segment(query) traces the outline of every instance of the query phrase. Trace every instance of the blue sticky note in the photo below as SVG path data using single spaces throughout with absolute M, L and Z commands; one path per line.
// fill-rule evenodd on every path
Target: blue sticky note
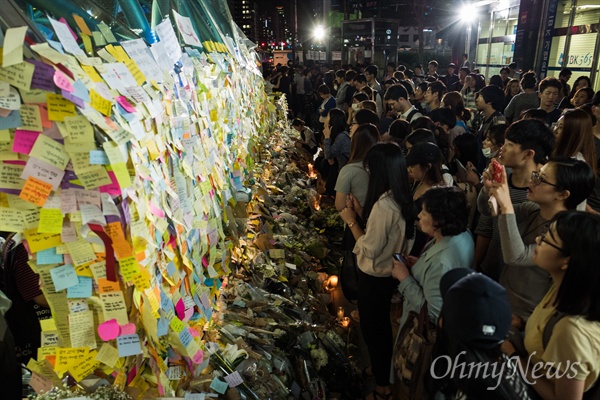
M 169 310 L 173 310 L 173 304 L 171 299 L 165 294 L 161 292 L 161 309 L 168 313 Z
M 59 42 L 51 40 L 47 40 L 48 44 L 53 48 L 59 52 L 65 55 L 62 44 Z
M 229 385 L 227 383 L 220 380 L 216 377 L 215 377 L 211 383 L 210 388 L 216 391 L 221 394 L 223 394 L 226 392 Z
M 205 315 L 207 321 L 210 321 L 212 317 L 212 314 L 213 312 L 211 307 L 205 308 L 203 306 L 203 312 Z
M 56 247 L 48 249 L 42 250 L 37 252 L 36 257 L 36 263 L 39 265 L 63 264 L 63 254 L 56 254 Z
M 67 289 L 67 298 L 87 298 L 92 296 L 92 277 L 86 277 L 78 276 L 79 284 L 72 286 Z
M 117 337 L 117 345 L 120 358 L 123 357 L 140 354 L 142 353 L 139 337 L 136 333 L 131 335 L 125 335 Z
M 174 275 L 176 271 L 176 268 L 174 263 L 173 262 L 169 262 L 169 264 L 167 266 L 167 273 L 170 277 Z
M 92 150 L 89 152 L 90 156 L 90 164 L 95 165 L 106 165 L 110 164 L 110 160 L 108 158 L 106 154 L 103 150 Z
M 21 113 L 17 110 L 12 110 L 8 116 L 0 118 L 0 129 L 10 129 L 19 127 L 23 125 L 22 122 L 20 114 Z
M 191 334 L 187 328 L 181 331 L 179 335 L 180 340 L 184 347 L 187 347 L 189 343 L 193 340 L 193 338 Z
M 73 84 L 74 91 L 73 94 L 84 101 L 89 103 L 90 101 L 89 92 L 87 88 L 84 83 L 80 80 L 76 80 Z
M 79 280 L 73 265 L 67 264 L 62 266 L 54 268 L 50 270 L 51 275 L 56 291 L 60 291 L 62 290 L 78 284 Z
M 165 318 L 161 318 L 158 320 L 157 327 L 157 334 L 159 337 L 164 336 L 168 334 L 169 324 L 169 323 Z

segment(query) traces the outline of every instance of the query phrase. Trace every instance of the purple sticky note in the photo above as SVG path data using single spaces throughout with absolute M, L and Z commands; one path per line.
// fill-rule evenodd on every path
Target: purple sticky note
M 62 90 L 61 93 L 64 98 L 70 101 L 80 108 L 84 108 L 84 102 L 73 94 L 65 90 Z
M 16 130 L 12 148 L 13 153 L 14 152 L 28 155 L 36 141 L 40 133 L 32 131 L 24 130 Z
M 35 60 L 25 60 L 35 66 L 34 72 L 31 83 L 31 88 L 54 92 L 55 88 L 55 85 L 53 81 L 53 78 L 55 71 L 53 67 L 41 61 Z

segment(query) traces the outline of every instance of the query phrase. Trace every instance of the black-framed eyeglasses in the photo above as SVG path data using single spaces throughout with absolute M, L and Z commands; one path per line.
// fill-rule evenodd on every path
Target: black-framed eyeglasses
M 550 246 L 564 254 L 568 253 L 563 249 L 552 243 L 546 240 L 545 237 L 548 235 L 549 231 L 547 231 L 545 232 L 539 236 L 540 242 L 541 243 L 542 242 Z
M 531 175 L 531 182 L 533 186 L 538 186 L 542 183 L 558 188 L 558 185 L 554 184 L 543 179 L 538 171 L 533 171 Z

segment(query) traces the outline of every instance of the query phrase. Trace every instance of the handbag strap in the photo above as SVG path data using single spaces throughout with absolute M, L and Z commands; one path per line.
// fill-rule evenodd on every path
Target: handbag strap
M 426 334 L 429 321 L 428 310 L 427 302 L 424 302 L 424 303 L 420 311 L 418 318 L 418 328 L 419 332 Z

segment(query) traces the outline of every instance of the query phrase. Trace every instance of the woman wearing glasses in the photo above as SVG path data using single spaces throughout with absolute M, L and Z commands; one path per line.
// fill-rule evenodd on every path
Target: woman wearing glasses
M 566 157 L 557 157 L 552 159 L 539 170 L 532 173 L 527 196 L 528 201 L 512 206 L 505 170 L 502 166 L 502 183 L 492 182 L 492 173 L 489 167 L 484 173 L 484 187 L 478 199 L 478 208 L 483 215 L 490 215 L 489 196 L 493 196 L 498 204 L 498 221 L 503 259 L 506 266 L 499 282 L 507 289 L 513 315 L 513 326 L 518 329 L 522 329 L 524 324 L 550 287 L 551 281 L 548 273 L 534 264 L 533 259 L 536 237 L 546 232 L 551 221 L 559 211 L 575 210 L 576 206 L 589 196 L 594 185 L 594 175 L 590 166 L 585 162 Z M 506 274 L 505 271 L 510 268 L 519 270 L 517 274 Z
M 574 211 L 564 211 L 558 213 L 553 219 L 548 231 L 538 236 L 532 258 L 533 263 L 552 277 L 552 286 L 530 316 L 525 331 L 524 344 L 530 365 L 544 365 L 543 369 L 528 375 L 527 380 L 534 383 L 533 387 L 543 399 L 580 399 L 585 398 L 596 399 L 600 394 L 599 378 L 600 372 L 600 297 L 597 292 L 600 282 L 600 260 L 597 255 L 600 244 L 600 217 L 589 213 Z M 515 352 L 515 348 L 508 342 L 504 342 L 502 348 L 505 353 L 511 355 Z M 522 365 L 528 361 L 522 358 Z M 556 379 L 547 379 L 549 375 Z

